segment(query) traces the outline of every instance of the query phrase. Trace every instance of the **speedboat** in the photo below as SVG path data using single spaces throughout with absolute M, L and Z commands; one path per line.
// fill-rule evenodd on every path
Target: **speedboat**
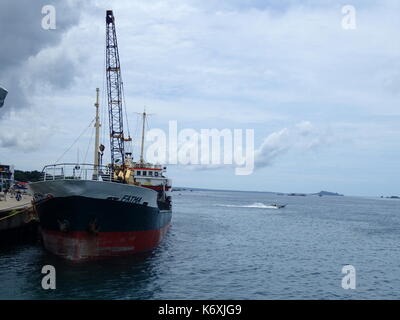
M 286 207 L 286 204 L 282 205 L 276 204 L 271 204 L 271 207 L 273 207 L 277 209 L 280 209 Z

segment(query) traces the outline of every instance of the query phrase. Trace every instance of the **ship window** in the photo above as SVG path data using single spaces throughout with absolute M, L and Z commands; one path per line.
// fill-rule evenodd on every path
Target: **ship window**
M 155 176 L 157 177 L 158 176 L 158 172 L 155 172 L 154 175 Z
M 143 176 L 146 176 L 147 174 L 147 172 L 145 171 L 143 171 Z
M 153 172 L 151 171 L 149 171 L 149 176 L 153 176 Z
M 137 171 L 137 175 L 141 175 L 141 171 Z

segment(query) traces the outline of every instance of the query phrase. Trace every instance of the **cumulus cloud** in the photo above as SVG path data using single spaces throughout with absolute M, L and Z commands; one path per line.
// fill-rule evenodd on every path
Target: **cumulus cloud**
M 335 140 L 327 128 L 321 128 L 314 125 L 308 121 L 302 121 L 291 127 L 287 127 L 272 133 L 265 137 L 260 146 L 254 151 L 254 161 L 255 169 L 260 169 L 271 165 L 279 158 L 291 152 L 300 154 L 305 152 L 314 151 L 321 148 L 331 146 Z M 186 142 L 178 144 L 178 149 L 185 145 L 185 151 L 188 147 L 198 151 L 195 157 L 195 161 L 199 161 L 203 155 L 213 155 L 220 160 L 220 164 L 209 164 L 207 165 L 190 163 L 181 167 L 187 169 L 197 171 L 211 170 L 220 169 L 227 166 L 235 165 L 235 163 L 229 164 L 223 164 L 224 150 L 227 145 L 224 139 L 219 140 L 218 148 L 214 145 L 207 145 L 206 149 L 200 144 L 197 135 L 193 135 L 190 142 Z M 232 147 L 232 141 L 230 141 L 230 147 Z
M 50 137 L 53 130 L 53 126 L 47 122 L 47 119 L 42 118 L 32 110 L 21 110 L 17 109 L 10 112 L 3 118 L 0 127 L 0 155 L 6 150 L 12 153 L 16 151 L 20 151 L 23 153 L 33 152 L 38 150 L 48 139 Z
M 303 152 L 312 150 L 323 146 L 327 146 L 333 141 L 326 130 L 319 129 L 310 122 L 305 121 L 299 123 L 292 127 L 283 129 L 272 133 L 265 138 L 259 148 L 255 152 L 255 168 L 257 169 L 269 166 L 279 157 L 291 151 Z
M 9 92 L 6 103 L 0 114 L 0 118 L 12 109 L 18 109 L 30 106 L 31 97 L 36 89 L 46 85 L 57 87 L 65 87 L 69 85 L 72 79 L 70 75 L 74 72 L 76 64 L 72 58 L 61 51 L 54 50 L 62 40 L 66 32 L 73 26 L 78 24 L 80 11 L 76 9 L 76 2 L 71 0 L 67 1 L 57 0 L 50 2 L 56 9 L 56 30 L 46 30 L 42 28 L 42 7 L 50 3 L 46 0 L 1 0 L 0 5 L 0 37 L 2 44 L 2 50 L 0 50 L 0 85 L 4 86 Z

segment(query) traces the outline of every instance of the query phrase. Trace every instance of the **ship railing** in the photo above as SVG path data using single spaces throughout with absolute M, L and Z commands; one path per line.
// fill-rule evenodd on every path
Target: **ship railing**
M 145 163 L 135 162 L 133 163 L 132 163 L 131 167 L 135 169 L 138 168 L 156 169 L 158 169 L 165 170 L 166 168 L 159 164 Z
M 113 178 L 113 174 L 111 169 L 107 166 L 103 166 L 99 165 L 97 166 L 93 164 L 62 163 L 58 164 L 48 165 L 43 168 L 41 175 L 41 181 L 58 180 L 87 180 L 98 181 L 119 182 Z

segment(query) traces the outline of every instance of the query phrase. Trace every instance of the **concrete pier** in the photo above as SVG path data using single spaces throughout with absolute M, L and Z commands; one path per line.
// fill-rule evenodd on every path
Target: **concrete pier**
M 32 198 L 25 194 L 19 202 L 13 197 L 7 194 L 7 199 L 2 198 L 0 202 L 0 245 L 18 242 L 34 241 L 38 239 L 38 218 L 33 209 L 31 202 Z
M 14 196 L 12 198 L 9 193 L 7 195 L 5 200 L 4 195 L 5 194 L 1 193 L 0 194 L 0 212 L 5 211 L 12 210 L 17 208 L 21 209 L 19 208 L 29 207 L 31 204 L 32 197 L 28 195 L 23 195 L 21 200 L 17 201 Z

